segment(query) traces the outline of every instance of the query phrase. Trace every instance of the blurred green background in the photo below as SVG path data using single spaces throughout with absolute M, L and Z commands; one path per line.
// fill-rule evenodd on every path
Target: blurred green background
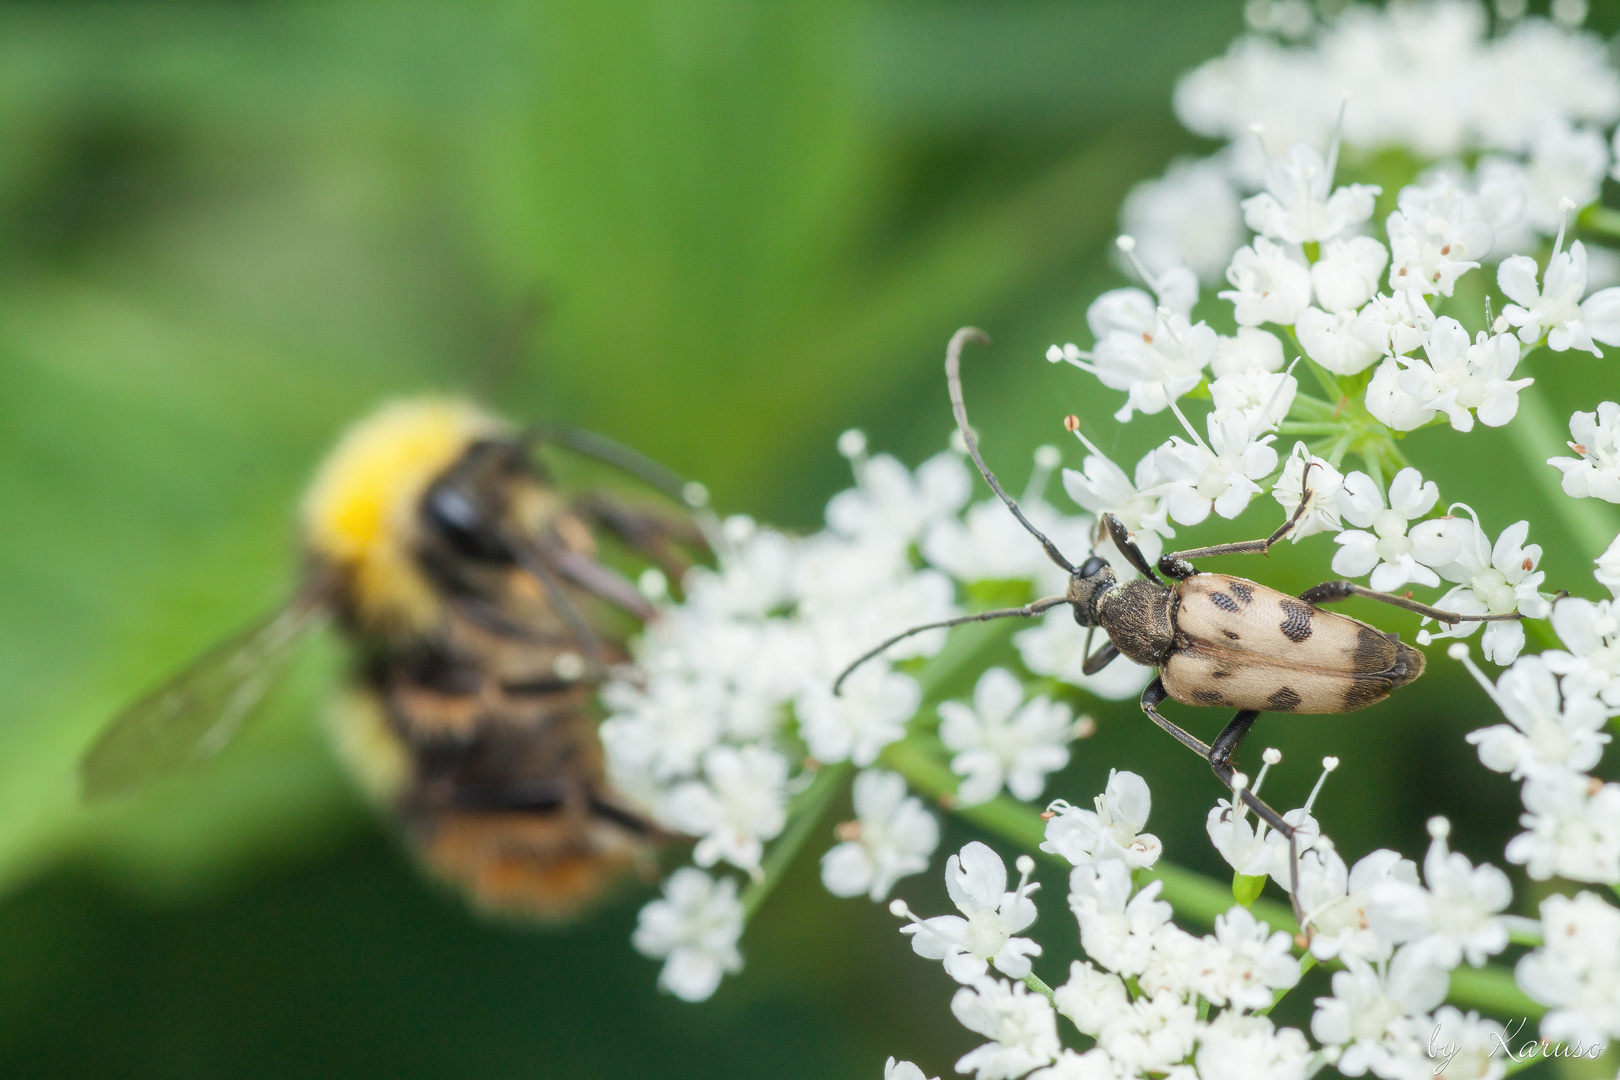
M 1167 103 L 1176 73 L 1219 51 L 1242 28 L 1239 4 L 1189 0 L 915 2 L 686 0 L 554 3 L 260 3 L 0 4 L 0 908 L 0 1069 L 6 1076 L 675 1076 L 876 1077 L 891 1052 L 943 1073 L 974 1040 L 949 1018 L 950 984 L 910 952 L 881 907 L 827 897 L 806 857 L 744 936 L 747 972 L 697 1008 L 663 997 L 628 941 L 639 891 L 561 932 L 485 923 L 418 876 L 330 759 L 313 720 L 343 661 L 335 642 L 316 648 L 265 724 L 205 772 L 164 785 L 139 802 L 90 812 L 76 807 L 70 769 L 89 736 L 129 696 L 286 593 L 296 577 L 290 514 L 307 473 L 345 423 L 389 396 L 435 388 L 468 390 L 516 417 L 560 418 L 610 434 L 711 485 L 718 507 L 809 530 L 848 473 L 831 444 L 850 425 L 913 463 L 942 446 L 950 428 L 939 357 L 957 325 L 981 324 L 998 344 L 972 358 L 968 393 L 992 463 L 1020 484 L 1036 444 L 1057 440 L 1069 411 L 1130 460 L 1167 432 L 1150 420 L 1125 433 L 1108 421 L 1118 396 L 1041 359 L 1047 343 L 1083 339 L 1085 302 L 1120 280 L 1105 254 L 1122 194 L 1180 153 L 1208 151 L 1176 126 Z M 1319 808 L 1348 855 L 1386 843 L 1420 854 L 1426 815 L 1451 813 L 1460 850 L 1497 861 L 1519 813 L 1514 783 L 1479 770 L 1460 735 L 1493 719 L 1483 695 L 1444 661 L 1396 701 L 1346 718 L 1264 721 L 1257 737 L 1290 755 L 1267 794 L 1297 804 L 1324 752 L 1345 758 Z M 1591 596 L 1590 558 L 1549 512 L 1552 478 L 1522 469 L 1500 431 L 1419 433 L 1407 445 L 1448 497 L 1472 502 L 1492 530 L 1530 516 L 1552 586 Z M 1206 770 L 1123 705 L 1097 708 L 1101 729 L 1048 791 L 1087 800 L 1114 765 L 1145 773 L 1157 796 L 1152 824 L 1174 860 L 1221 874 L 1201 825 L 1217 791 Z M 1611 369 L 1562 356 L 1533 370 L 1560 415 L 1614 394 Z M 1332 543 L 1321 537 L 1245 570 L 1293 590 L 1327 576 Z M 1074 936 L 1051 875 L 1042 974 L 1061 982 Z M 1243 519 L 1198 530 L 1198 543 L 1266 532 L 1277 512 L 1266 499 Z M 920 911 L 944 905 L 934 873 L 901 886 Z M 1611 34 L 1620 14 L 1601 5 L 1591 22 Z M 1378 611 L 1381 625 L 1411 632 L 1404 614 Z

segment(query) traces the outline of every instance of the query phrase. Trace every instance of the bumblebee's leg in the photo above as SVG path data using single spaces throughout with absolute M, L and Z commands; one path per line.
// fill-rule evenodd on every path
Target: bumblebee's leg
M 1104 522 L 1109 533 L 1116 546 L 1136 570 L 1149 580 L 1158 581 L 1157 577 L 1121 520 L 1115 514 L 1104 514 Z
M 528 780 L 488 786 L 460 785 L 447 792 L 434 806 L 468 812 L 549 814 L 566 812 L 571 808 L 596 814 L 637 835 L 653 837 L 663 835 L 658 826 L 642 816 L 624 808 L 611 799 L 569 780 Z
M 1519 620 L 1525 616 L 1517 612 L 1495 615 L 1469 615 L 1445 611 L 1403 596 L 1369 589 L 1350 581 L 1341 580 L 1322 583 L 1304 591 L 1298 598 L 1314 606 L 1341 601 L 1354 595 L 1378 601 L 1412 611 L 1443 623 L 1504 621 Z
M 625 808 L 610 800 L 594 793 L 590 798 L 589 805 L 592 811 L 602 817 L 637 835 L 656 838 L 664 835 L 663 830 L 647 818 Z
M 561 575 L 599 598 L 617 606 L 644 621 L 652 619 L 657 613 L 652 605 L 631 582 L 616 570 L 577 552 L 559 546 L 547 553 Z
M 537 424 L 530 427 L 526 434 L 527 439 L 557 445 L 607 464 L 641 480 L 664 494 L 677 504 L 690 507 L 695 505 L 689 496 L 689 488 L 683 478 L 666 467 L 615 441 L 596 433 L 564 425 Z
M 553 610 L 568 628 L 584 654 L 588 669 L 594 675 L 599 675 L 604 670 L 603 653 L 600 641 L 592 627 L 569 598 L 555 575 L 541 558 L 526 545 L 509 542 L 508 546 L 519 566 L 536 578 L 545 590 L 546 598 Z
M 1247 710 L 1238 713 L 1217 738 L 1214 748 L 1205 744 L 1160 714 L 1156 707 L 1168 697 L 1161 678 L 1156 677 L 1143 692 L 1140 703 L 1143 711 L 1153 722 L 1206 760 L 1222 783 L 1231 789 L 1235 771 L 1230 761 L 1231 754 L 1259 715 L 1257 711 Z M 1298 899 L 1299 885 L 1299 866 L 1296 831 L 1279 813 L 1245 787 L 1234 795 L 1272 828 L 1287 838 L 1289 845 L 1290 873 L 1290 898 L 1296 920 L 1304 927 L 1304 914 Z
M 1260 540 L 1233 543 L 1164 554 L 1159 560 L 1159 570 L 1167 576 L 1177 580 L 1182 580 L 1197 572 L 1189 560 L 1231 554 L 1267 554 L 1270 548 L 1281 541 L 1292 531 L 1308 510 L 1313 493 L 1310 488 L 1304 487 L 1299 505 L 1289 519 L 1268 537 Z
M 689 519 L 640 507 L 633 507 L 605 493 L 596 492 L 585 495 L 573 505 L 577 513 L 602 525 L 630 547 L 656 562 L 672 579 L 679 581 L 692 564 L 677 545 L 702 545 L 706 543 L 702 531 Z
M 1120 654 L 1112 642 L 1107 642 L 1094 653 L 1087 657 L 1083 664 L 1082 671 L 1083 675 L 1093 675 L 1098 673 Z

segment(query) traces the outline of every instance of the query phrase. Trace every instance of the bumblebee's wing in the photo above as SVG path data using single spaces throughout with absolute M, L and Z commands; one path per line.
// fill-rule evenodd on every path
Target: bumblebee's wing
M 222 641 L 114 718 L 81 759 L 79 773 L 82 794 L 88 801 L 131 792 L 153 778 L 173 772 L 218 752 L 236 736 L 243 724 L 288 667 L 303 639 L 326 621 L 327 584 L 314 581 L 282 607 Z

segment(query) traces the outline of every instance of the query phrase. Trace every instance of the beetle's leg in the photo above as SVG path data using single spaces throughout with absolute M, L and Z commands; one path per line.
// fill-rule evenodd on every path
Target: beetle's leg
M 1305 926 L 1305 914 L 1298 899 L 1300 887 L 1298 842 L 1296 828 L 1288 823 L 1282 816 L 1246 787 L 1236 794 L 1264 822 L 1287 839 L 1289 848 L 1289 861 L 1290 899 L 1295 919 L 1303 930 Z M 1232 785 L 1235 771 L 1229 760 L 1216 764 L 1212 759 L 1211 764 L 1217 776 L 1230 789 Z
M 1238 712 L 1212 743 L 1209 758 L 1211 765 L 1218 771 L 1224 766 L 1228 765 L 1240 742 L 1247 734 L 1260 714 L 1258 710 L 1244 710 Z
M 1211 750 L 1209 746 L 1163 716 L 1157 710 L 1157 706 L 1169 697 L 1168 693 L 1164 686 L 1161 678 L 1155 677 L 1143 691 L 1140 701 L 1140 708 L 1155 724 L 1178 740 L 1182 744 L 1207 760 L 1210 758 Z
M 1082 674 L 1090 676 L 1098 673 L 1120 654 L 1118 650 L 1111 641 L 1106 643 L 1093 654 L 1087 657 L 1082 666 Z
M 1217 738 L 1215 748 L 1207 745 L 1160 714 L 1156 707 L 1169 697 L 1160 677 L 1155 677 L 1144 690 L 1140 702 L 1141 709 L 1154 723 L 1205 759 L 1222 783 L 1231 789 L 1235 770 L 1230 761 L 1231 753 L 1258 716 L 1259 712 L 1248 710 L 1238 713 Z M 1299 901 L 1299 868 L 1296 831 L 1282 816 L 1251 791 L 1246 788 L 1234 794 L 1270 827 L 1287 838 L 1289 845 L 1290 873 L 1290 898 L 1296 920 L 1304 927 L 1304 914 Z
M 1354 595 L 1382 602 L 1408 610 L 1443 623 L 1502 621 L 1519 620 L 1525 616 L 1517 612 L 1495 615 L 1469 615 L 1441 610 L 1404 596 L 1369 589 L 1350 581 L 1341 580 L 1322 583 L 1304 591 L 1299 598 L 1309 604 L 1316 605 L 1341 601 Z
M 1290 899 L 1296 921 L 1304 929 L 1305 915 L 1298 898 L 1300 887 L 1299 855 L 1296 829 L 1257 795 L 1246 787 L 1235 795 L 1264 822 L 1287 839 L 1289 848 L 1289 861 Z M 1230 790 L 1236 771 L 1230 761 L 1231 752 L 1258 716 L 1258 712 L 1246 710 L 1237 714 L 1218 738 L 1210 756 L 1210 765 L 1217 776 Z M 1222 744 L 1230 734 L 1231 738 L 1224 748 L 1226 755 L 1217 761 L 1216 755 L 1223 749 Z
M 1231 554 L 1265 554 L 1291 532 L 1308 510 L 1313 491 L 1307 487 L 1302 493 L 1301 502 L 1289 519 L 1268 537 L 1260 540 L 1233 543 L 1164 554 L 1159 560 L 1159 568 L 1165 575 L 1178 580 L 1184 579 L 1196 573 L 1189 560 Z
M 1153 581 L 1159 580 L 1136 544 L 1132 539 L 1128 530 L 1116 515 L 1110 513 L 1104 515 L 1104 522 L 1116 546 L 1134 568 L 1146 578 Z
M 1243 710 L 1238 712 L 1214 740 L 1208 757 L 1212 770 L 1230 788 L 1236 770 L 1231 759 L 1238 746 L 1261 714 L 1258 710 Z M 1288 838 L 1290 846 L 1290 874 L 1291 892 L 1297 896 L 1299 885 L 1295 829 L 1256 795 L 1245 789 L 1242 793 L 1243 801 L 1252 808 L 1261 819 Z M 1295 916 L 1303 924 L 1303 915 L 1296 902 Z

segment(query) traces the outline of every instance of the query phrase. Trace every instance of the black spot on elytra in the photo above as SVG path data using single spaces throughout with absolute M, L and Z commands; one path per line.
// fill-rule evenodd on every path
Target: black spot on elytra
M 1214 592 L 1209 595 L 1212 602 L 1219 608 L 1228 612 L 1238 612 L 1239 606 L 1233 598 L 1222 592 Z
M 1200 688 L 1192 691 L 1192 696 L 1201 704 L 1214 706 L 1224 704 L 1224 697 L 1219 691 L 1209 688 Z
M 1387 697 L 1393 685 L 1387 680 L 1380 678 L 1354 678 L 1348 680 L 1343 695 L 1343 711 L 1355 711 L 1380 701 Z
M 1240 635 L 1237 633 L 1228 629 L 1222 628 L 1222 632 L 1228 639 L 1233 641 L 1240 640 Z
M 1247 604 L 1253 599 L 1253 587 L 1249 584 L 1240 580 L 1233 580 L 1229 582 L 1229 587 L 1233 595 L 1242 603 Z
M 1314 609 L 1307 605 L 1291 600 L 1285 599 L 1279 602 L 1285 616 L 1280 625 L 1281 632 L 1292 641 L 1296 643 L 1302 642 L 1312 635 L 1312 621 Z
M 1352 654 L 1353 671 L 1368 673 L 1383 673 L 1390 667 L 1398 650 L 1398 637 L 1392 634 L 1386 635 L 1368 626 L 1360 626 L 1358 630 L 1356 646 Z M 1392 648 L 1392 642 L 1397 644 Z
M 1289 687 L 1283 687 L 1271 694 L 1267 700 L 1267 708 L 1272 711 L 1281 712 L 1294 712 L 1302 702 L 1302 697 L 1297 691 Z

